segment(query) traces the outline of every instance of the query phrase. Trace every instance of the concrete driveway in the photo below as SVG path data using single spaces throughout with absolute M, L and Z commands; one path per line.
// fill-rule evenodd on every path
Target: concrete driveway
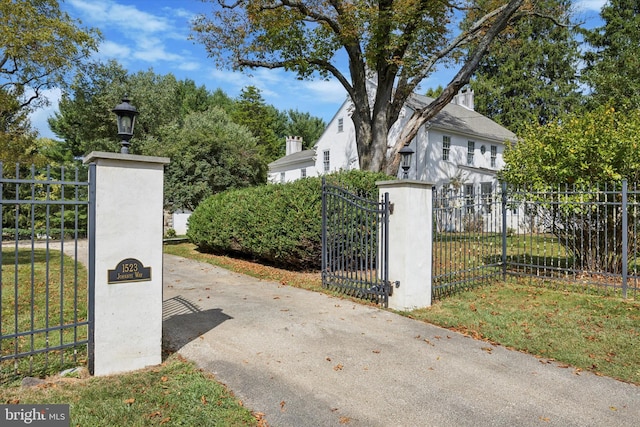
M 164 335 L 167 344 L 226 384 L 249 409 L 263 413 L 271 426 L 640 426 L 640 387 L 598 376 L 466 337 L 453 332 L 375 308 L 320 294 L 248 277 L 205 264 L 165 254 L 164 261 Z

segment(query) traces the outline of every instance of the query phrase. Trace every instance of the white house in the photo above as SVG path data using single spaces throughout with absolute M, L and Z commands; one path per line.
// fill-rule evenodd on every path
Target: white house
M 474 111 L 473 91 L 465 88 L 429 122 L 422 127 L 410 145 L 414 152 L 408 178 L 432 183 L 440 191 L 468 196 L 490 193 L 497 186 L 496 172 L 504 166 L 503 155 L 506 144 L 516 141 L 516 135 L 492 120 Z M 269 182 L 288 182 L 307 176 L 315 176 L 342 170 L 358 169 L 359 165 L 354 125 L 351 119 L 352 101 L 347 98 L 329 123 L 313 150 L 301 151 L 302 143 L 299 138 L 287 138 L 287 155 L 269 165 Z M 389 148 L 393 145 L 414 110 L 430 103 L 434 99 L 424 96 L 413 94 L 408 100 L 397 121 L 390 130 L 388 141 Z
M 268 179 L 268 183 L 281 183 L 294 181 L 309 176 L 318 176 L 315 165 L 316 159 L 316 149 L 302 150 L 302 138 L 295 136 L 286 137 L 286 155 L 283 157 L 269 164 Z
M 515 134 L 488 118 L 474 111 L 473 93 L 469 88 L 460 92 L 449 105 L 442 110 L 429 122 L 422 127 L 410 145 L 414 152 L 408 178 L 434 183 L 437 189 L 459 192 L 469 195 L 489 192 L 496 186 L 496 172 L 504 166 L 503 155 L 505 145 L 516 140 Z M 355 140 L 355 129 L 350 116 L 352 104 L 349 98 L 343 104 L 330 122 L 315 147 L 316 158 L 315 168 L 319 175 L 342 170 L 358 169 L 359 163 Z M 389 148 L 394 144 L 413 110 L 429 103 L 434 99 L 414 94 L 409 99 L 389 134 Z

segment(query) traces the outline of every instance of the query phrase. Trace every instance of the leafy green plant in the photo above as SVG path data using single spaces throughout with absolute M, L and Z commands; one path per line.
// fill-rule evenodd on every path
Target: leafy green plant
M 187 237 L 203 251 L 214 253 L 227 253 L 258 260 L 282 267 L 304 269 L 319 269 L 321 259 L 321 213 L 322 191 L 320 178 L 307 178 L 290 183 L 268 185 L 224 192 L 210 197 L 201 203 L 189 219 L 189 226 Z M 383 174 L 359 171 L 351 171 L 327 176 L 328 181 L 345 186 L 362 195 L 377 198 L 377 188 L 374 182 L 390 178 Z

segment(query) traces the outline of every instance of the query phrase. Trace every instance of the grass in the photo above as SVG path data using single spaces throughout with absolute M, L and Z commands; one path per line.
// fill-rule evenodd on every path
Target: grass
M 528 279 L 499 282 L 452 295 L 435 302 L 432 307 L 399 314 L 461 332 L 471 336 L 535 355 L 548 361 L 554 360 L 567 367 L 571 366 L 577 371 L 589 371 L 640 385 L 640 353 L 636 347 L 640 339 L 640 302 L 608 295 L 595 295 L 548 287 Z M 263 279 L 275 281 L 310 290 L 326 292 L 322 287 L 319 273 L 297 273 L 226 257 L 201 253 L 191 244 L 165 246 L 165 252 L 198 260 Z
M 162 365 L 126 374 L 78 379 L 51 377 L 43 384 L 32 388 L 0 387 L 1 398 L 0 403 L 41 404 L 70 404 L 71 426 L 132 426 L 256 426 L 263 425 L 260 414 L 256 417 L 235 398 L 230 392 L 211 377 L 177 355 L 172 355 Z
M 75 342 L 88 340 L 88 329 L 87 325 L 77 326 L 72 325 L 87 320 L 87 270 L 79 264 L 77 270 L 73 260 L 55 250 L 31 249 L 21 249 L 17 252 L 12 249 L 2 251 L 1 327 L 2 335 L 21 335 L 17 337 L 4 339 L 0 343 L 0 352 L 3 356 L 71 345 Z M 16 369 L 18 374 L 45 375 L 49 372 L 57 371 L 86 362 L 86 346 L 68 348 L 19 359 L 15 362 L 7 361 L 0 364 L 0 381 L 4 382 L 13 377 Z M 44 331 L 44 329 L 58 328 L 58 330 Z M 42 332 L 26 334 L 38 329 Z

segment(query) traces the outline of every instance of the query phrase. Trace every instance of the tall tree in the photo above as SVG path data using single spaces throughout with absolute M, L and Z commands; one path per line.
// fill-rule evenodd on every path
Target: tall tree
M 171 125 L 165 141 L 165 154 L 172 158 L 165 176 L 165 202 L 171 210 L 184 209 L 194 210 L 203 199 L 213 194 L 232 188 L 239 188 L 266 183 L 266 164 L 259 152 L 256 140 L 246 127 L 233 123 L 225 112 L 216 106 L 204 112 L 192 112 L 185 117 L 184 126 Z
M 284 128 L 287 120 L 279 116 L 279 113 L 273 106 L 267 105 L 261 94 L 260 90 L 254 86 L 249 86 L 242 89 L 241 93 L 236 101 L 231 117 L 234 122 L 247 127 L 257 139 L 267 163 L 275 160 L 284 154 L 283 145 L 279 136 L 285 133 Z
M 332 76 L 341 83 L 353 101 L 354 109 L 352 114 L 361 169 L 395 173 L 398 165 L 400 148 L 413 139 L 422 125 L 440 111 L 468 81 L 493 39 L 515 19 L 530 13 L 553 14 L 538 7 L 539 2 L 528 0 L 490 1 L 479 7 L 464 0 L 454 0 L 450 2 L 432 2 L 417 0 L 346 1 L 288 0 L 237 0 L 230 4 L 217 0 L 221 6 L 209 17 L 202 15 L 195 20 L 192 27 L 196 38 L 221 65 L 236 69 L 267 68 L 280 68 L 296 72 L 299 78 L 310 78 L 319 74 L 323 79 Z M 430 75 L 437 65 L 458 58 L 462 60 L 462 65 L 455 77 L 432 103 L 414 113 L 401 137 L 391 150 L 386 149 L 388 131 L 397 119 L 408 97 L 426 77 Z M 453 34 L 449 26 L 455 14 L 482 11 L 474 21 L 459 33 Z M 341 70 L 338 52 L 345 53 L 348 63 L 348 71 Z M 472 41 L 475 47 L 468 55 L 462 55 L 461 49 Z M 367 84 L 370 77 L 376 85 Z
M 609 0 L 600 12 L 605 25 L 594 29 L 584 31 L 585 39 L 591 48 L 585 55 L 586 68 L 584 72 L 584 78 L 592 89 L 592 97 L 591 101 L 593 105 L 611 105 L 617 108 L 630 109 L 640 109 L 640 2 L 636 0 Z
M 128 94 L 139 112 L 136 122 L 132 151 L 137 154 L 145 152 L 144 146 L 148 139 L 159 137 L 161 128 L 177 119 L 181 120 L 190 111 L 204 111 L 209 107 L 208 94 L 203 87 L 198 88 L 192 81 L 177 81 L 172 74 L 158 75 L 151 70 L 130 74 L 114 61 L 107 63 L 95 63 L 89 64 L 79 71 L 71 84 L 66 88 L 59 105 L 59 110 L 49 121 L 49 125 L 56 135 L 64 140 L 69 150 L 73 151 L 75 156 L 81 156 L 92 150 L 117 151 L 119 142 L 115 126 L 115 116 L 111 111 L 115 105 L 119 104 L 123 95 Z
M 300 136 L 303 140 L 303 148 L 306 149 L 312 148 L 322 134 L 326 127 L 326 123 L 321 118 L 312 116 L 309 112 L 304 113 L 297 110 L 290 110 L 286 113 L 288 118 L 286 129 L 287 136 Z
M 0 89 L 4 91 L 20 101 L 19 108 L 35 108 L 48 102 L 43 96 L 43 90 L 58 86 L 64 79 L 67 72 L 97 49 L 98 31 L 80 27 L 78 21 L 72 19 L 65 13 L 60 10 L 58 0 L 0 0 Z
M 497 37 L 495 42 L 481 61 L 475 73 L 471 85 L 475 93 L 475 109 L 516 133 L 520 132 L 528 124 L 544 124 L 561 114 L 571 111 L 582 104 L 577 72 L 580 55 L 574 29 L 570 26 L 557 24 L 548 18 L 532 15 L 521 19 Z M 543 0 L 558 12 L 558 20 L 571 23 L 571 0 Z

